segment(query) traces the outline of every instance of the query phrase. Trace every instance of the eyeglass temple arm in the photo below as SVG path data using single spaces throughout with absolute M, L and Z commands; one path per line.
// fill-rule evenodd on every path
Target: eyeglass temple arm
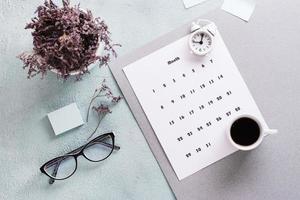
M 55 167 L 53 171 L 52 176 L 56 176 L 60 163 L 66 158 L 63 158 L 59 160 L 53 163 L 52 162 L 53 166 L 55 163 Z M 105 146 L 112 148 L 113 146 L 113 145 L 102 141 L 93 141 L 95 142 L 91 142 L 88 146 L 92 145 L 96 143 L 100 143 Z M 84 146 L 84 145 L 80 147 L 64 155 L 72 154 L 77 152 L 83 148 Z M 54 177 L 49 179 L 49 184 L 53 184 L 55 181 Z M 120 150 L 120 147 L 116 145 L 114 145 L 114 151 L 115 150 Z M 51 164 L 50 166 L 52 166 Z
M 114 150 L 118 151 L 119 149 L 120 151 L 120 147 L 116 145 L 113 145 L 109 143 L 102 141 L 103 140 L 109 137 L 110 136 L 106 136 L 106 137 L 99 138 L 98 140 L 92 141 L 87 145 L 87 147 L 91 146 L 91 145 L 99 143 L 107 147 L 114 148 Z
M 114 150 L 118 151 L 119 149 L 120 151 L 120 147 L 116 145 L 113 146 L 112 144 L 102 141 L 94 141 L 92 142 L 88 145 L 88 146 L 98 143 L 102 144 L 102 145 L 107 147 L 114 148 Z
M 59 169 L 60 163 L 66 158 L 62 158 L 52 163 L 51 164 L 49 167 L 55 165 L 52 175 L 52 176 L 56 176 L 56 175 L 58 171 L 58 167 Z M 77 152 L 83 148 L 85 146 L 82 146 L 78 148 L 64 155 L 72 154 Z M 49 180 L 49 184 L 53 184 L 55 181 L 55 179 L 54 178 L 50 178 Z
M 56 176 L 60 163 L 65 159 L 62 159 L 57 162 L 56 163 L 55 167 L 53 171 L 52 176 Z M 49 180 L 49 184 L 53 184 L 55 181 L 55 179 L 54 178 L 50 178 Z

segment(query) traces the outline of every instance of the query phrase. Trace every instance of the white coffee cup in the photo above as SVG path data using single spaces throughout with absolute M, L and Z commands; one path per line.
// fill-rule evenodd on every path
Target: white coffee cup
M 269 135 L 276 134 L 278 131 L 274 129 L 270 129 L 264 128 L 259 120 L 255 117 L 250 115 L 244 114 L 245 115 L 240 115 L 232 120 L 227 129 L 227 136 L 231 144 L 235 147 L 240 150 L 246 151 L 254 149 L 259 146 L 262 142 L 265 136 Z M 241 126 L 237 128 L 242 128 L 242 125 L 237 124 L 242 122 L 240 121 L 244 121 L 247 120 L 252 123 L 253 126 L 255 121 L 259 129 L 259 136 L 258 133 L 258 132 L 252 134 L 258 135 L 258 136 L 259 137 L 255 136 L 257 138 L 254 143 L 252 143 L 249 145 L 244 145 L 237 143 L 237 136 L 234 140 L 233 138 L 233 134 L 232 133 L 234 129 L 238 129 L 235 127 L 239 126 Z M 244 136 L 243 140 L 244 139 L 248 136 Z M 239 133 L 235 133 L 236 136 Z M 249 137 L 249 133 L 247 133 L 248 135 Z

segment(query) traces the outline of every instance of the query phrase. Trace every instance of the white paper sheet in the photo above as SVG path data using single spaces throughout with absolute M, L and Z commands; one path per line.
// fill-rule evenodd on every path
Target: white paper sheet
M 226 137 L 226 129 L 232 118 L 240 114 L 251 114 L 262 120 L 262 124 L 266 126 L 262 116 L 253 99 L 231 57 L 218 31 L 216 32 L 214 48 L 210 54 L 203 57 L 198 57 L 191 54 L 188 47 L 188 36 L 182 38 L 162 48 L 139 60 L 124 67 L 123 70 L 131 85 L 147 117 L 177 176 L 180 180 L 236 151 L 230 144 Z M 214 26 L 212 23 L 209 28 Z
M 223 10 L 248 22 L 255 8 L 256 2 L 255 4 L 255 0 L 224 0 L 222 7 Z
M 77 127 L 83 125 L 84 123 L 79 110 L 76 103 L 72 103 L 72 104 L 66 106 L 50 113 L 48 114 L 48 118 L 51 124 L 54 131 L 55 135 L 58 135 Z
M 189 8 L 201 3 L 205 2 L 203 1 L 208 1 L 206 0 L 183 0 L 183 1 L 185 8 Z

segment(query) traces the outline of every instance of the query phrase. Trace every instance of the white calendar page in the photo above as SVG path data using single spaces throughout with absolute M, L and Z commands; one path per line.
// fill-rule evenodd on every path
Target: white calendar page
M 153 129 L 171 164 L 179 180 L 184 178 L 215 162 L 236 151 L 230 144 L 226 137 L 226 129 L 233 117 L 246 113 L 255 116 L 262 121 L 263 126 L 267 126 L 260 112 L 223 41 L 218 30 L 215 35 L 215 43 L 212 52 L 204 57 L 198 57 L 191 54 L 188 47 L 188 35 L 130 64 L 123 69 Z M 210 24 L 209 28 L 213 28 L 214 24 Z

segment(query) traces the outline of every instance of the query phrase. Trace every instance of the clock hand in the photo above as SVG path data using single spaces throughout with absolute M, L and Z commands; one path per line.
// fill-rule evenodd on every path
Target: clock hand
M 203 43 L 203 39 L 204 35 L 202 32 L 201 37 L 201 39 L 199 43 L 200 43 L 201 46 Z

